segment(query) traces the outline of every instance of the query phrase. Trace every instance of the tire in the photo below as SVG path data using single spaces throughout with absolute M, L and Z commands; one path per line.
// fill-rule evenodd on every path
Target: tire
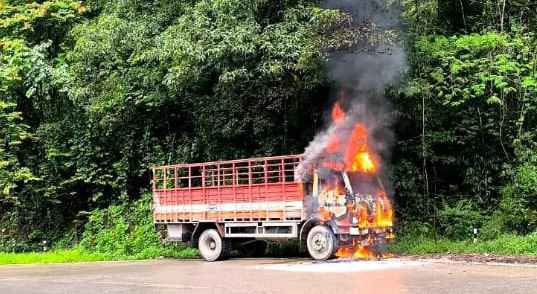
M 307 237 L 306 243 L 308 252 L 313 259 L 318 260 L 326 260 L 334 256 L 337 249 L 337 240 L 334 234 L 330 228 L 326 226 L 322 225 L 317 225 L 310 230 Z
M 221 260 L 226 259 L 231 257 L 232 247 L 233 249 L 231 240 L 227 239 L 223 239 L 223 250 L 221 258 L 220 258 Z
M 205 260 L 211 262 L 229 257 L 231 250 L 231 244 L 230 240 L 223 239 L 218 232 L 214 229 L 208 229 L 203 231 L 198 240 L 198 248 L 201 255 Z

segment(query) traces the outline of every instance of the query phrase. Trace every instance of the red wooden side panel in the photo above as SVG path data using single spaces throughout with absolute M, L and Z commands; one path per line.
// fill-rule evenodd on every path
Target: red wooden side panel
M 240 160 L 176 165 L 157 167 L 153 167 L 153 180 L 154 214 L 156 222 L 191 222 L 203 220 L 231 221 L 272 219 L 277 220 L 302 219 L 304 193 L 301 184 L 294 179 L 294 172 L 302 157 L 301 155 L 258 158 Z
M 247 185 L 242 185 L 235 187 L 224 187 L 220 189 L 213 187 L 202 189 L 194 189 L 190 190 L 182 189 L 174 189 L 154 191 L 155 201 L 159 201 L 159 205 L 175 205 L 195 203 L 226 202 L 232 202 L 236 203 L 247 202 L 280 201 L 303 201 L 301 183 L 292 182 L 283 184 L 277 183 L 271 183 L 266 185 L 256 185 L 251 187 Z

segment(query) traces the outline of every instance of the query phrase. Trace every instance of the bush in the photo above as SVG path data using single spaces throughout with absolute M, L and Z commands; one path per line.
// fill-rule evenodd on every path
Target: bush
M 44 231 L 39 229 L 35 229 L 31 232 L 20 230 L 18 230 L 18 226 L 9 220 L 3 224 L 0 219 L 0 252 L 14 252 L 16 253 L 21 252 L 38 251 L 42 251 L 44 245 L 42 242 L 46 239 L 48 243 L 51 234 L 47 235 Z
M 537 230 L 537 152 L 533 151 L 526 151 L 520 159 L 521 163 L 514 172 L 511 183 L 507 184 L 502 190 L 501 198 L 498 210 L 493 215 L 483 228 L 483 236 L 487 238 L 493 238 L 497 237 L 503 233 L 518 234 L 528 234 Z
M 525 234 L 537 230 L 537 165 L 533 162 L 528 162 L 521 165 L 517 170 L 512 184 L 507 186 L 503 190 L 500 208 L 503 213 L 505 227 L 509 230 L 519 233 Z
M 504 215 L 501 211 L 497 210 L 492 215 L 489 220 L 484 223 L 479 232 L 479 238 L 485 240 L 491 240 L 496 239 L 502 236 L 506 232 L 505 227 L 505 219 Z
M 461 200 L 453 206 L 444 205 L 444 206 L 439 212 L 438 216 L 440 233 L 446 238 L 458 240 L 462 240 L 471 238 L 473 234 L 473 228 L 480 228 L 484 221 L 484 217 L 479 212 L 477 208 L 469 201 Z
M 405 222 L 401 222 L 396 228 L 397 229 L 396 234 L 398 236 L 406 236 L 430 238 L 434 238 L 437 233 L 434 228 L 431 224 L 425 222 L 413 221 L 409 221 Z
M 170 244 L 165 244 L 161 243 L 159 235 L 155 229 L 150 208 L 151 198 L 151 194 L 145 194 L 142 199 L 131 204 L 115 205 L 109 207 L 105 209 L 99 209 L 92 212 L 86 225 L 80 244 L 83 249 L 104 254 L 115 257 L 122 257 L 131 256 L 137 258 L 152 258 L 161 256 L 168 257 L 192 257 L 197 255 L 196 251 L 180 243 Z

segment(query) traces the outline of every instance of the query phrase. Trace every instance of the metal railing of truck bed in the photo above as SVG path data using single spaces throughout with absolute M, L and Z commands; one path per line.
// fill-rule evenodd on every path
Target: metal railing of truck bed
M 153 185 L 154 205 L 162 209 L 155 212 L 155 222 L 188 222 L 204 220 L 235 221 L 270 220 L 279 220 L 300 219 L 301 215 L 296 209 L 289 209 L 284 205 L 302 201 L 303 195 L 300 184 L 295 181 L 295 169 L 302 159 L 302 155 L 292 155 L 235 160 L 185 164 L 179 164 L 153 167 Z M 274 207 L 279 203 L 283 203 L 284 207 Z M 266 209 L 261 209 L 262 204 L 267 204 Z M 229 204 L 236 204 L 234 208 Z

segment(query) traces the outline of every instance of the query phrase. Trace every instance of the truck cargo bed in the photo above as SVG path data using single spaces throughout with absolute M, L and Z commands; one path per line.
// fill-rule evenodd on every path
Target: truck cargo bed
M 304 193 L 302 183 L 295 181 L 294 170 L 302 158 L 301 155 L 256 158 L 237 160 L 162 166 L 153 168 L 153 206 L 155 223 L 178 223 L 212 221 L 222 222 L 227 221 L 261 221 L 266 220 L 277 221 L 300 220 L 304 217 L 303 208 Z

